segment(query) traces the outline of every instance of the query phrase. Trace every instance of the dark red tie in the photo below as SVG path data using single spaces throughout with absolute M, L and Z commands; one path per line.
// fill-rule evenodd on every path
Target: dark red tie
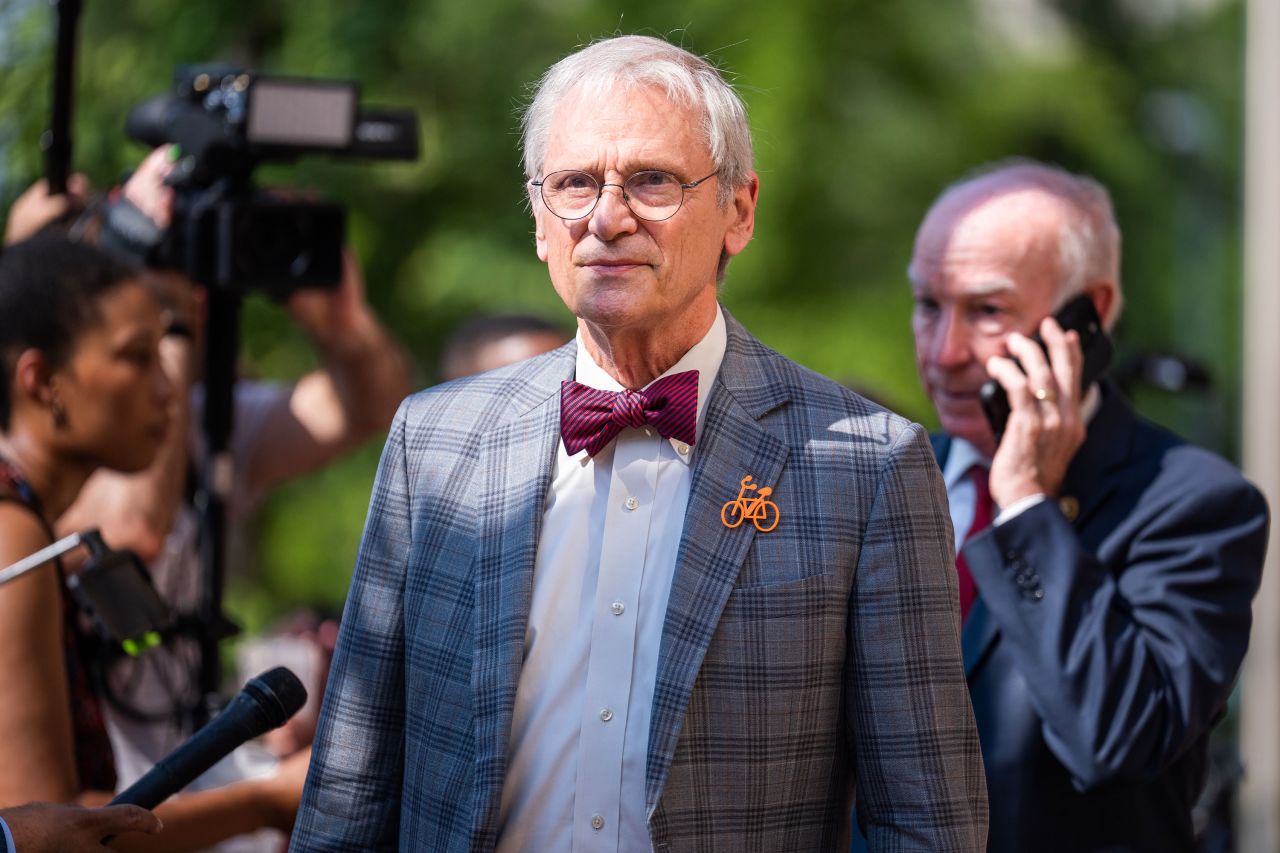
M 584 449 L 593 457 L 625 428 L 654 427 L 662 437 L 677 440 L 689 445 L 695 444 L 698 383 L 698 371 L 692 370 L 659 379 L 640 391 L 625 390 L 620 392 L 599 390 L 571 381 L 563 381 L 561 396 L 561 430 L 567 453 L 572 456 Z
M 969 475 L 975 486 L 975 510 L 972 524 L 962 543 L 966 542 L 991 525 L 993 519 L 994 505 L 990 495 L 987 469 L 978 464 L 969 468 Z M 962 622 L 966 619 L 977 596 L 977 590 L 975 582 L 963 554 L 958 551 L 956 561 Z

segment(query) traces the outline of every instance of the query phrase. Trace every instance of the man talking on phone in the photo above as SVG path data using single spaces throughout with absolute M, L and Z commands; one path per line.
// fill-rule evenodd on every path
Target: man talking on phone
M 991 851 L 1190 851 L 1195 843 L 1191 810 L 1205 782 L 1209 731 L 1222 715 L 1248 643 L 1252 597 L 1259 585 L 1268 521 L 1265 500 L 1230 464 L 1139 418 L 1106 379 L 1081 385 L 1084 356 L 1078 331 L 1064 331 L 1051 316 L 1074 297 L 1085 294 L 1108 330 L 1120 314 L 1120 237 L 1106 190 L 1096 181 L 1036 162 L 1020 161 L 993 166 L 946 189 L 928 211 L 916 238 L 909 274 L 914 297 L 912 323 L 919 374 L 945 431 L 934 442 L 946 485 L 957 543 L 964 662 L 988 777 Z M 993 378 L 1009 397 L 1009 416 L 999 441 L 980 401 L 980 388 Z

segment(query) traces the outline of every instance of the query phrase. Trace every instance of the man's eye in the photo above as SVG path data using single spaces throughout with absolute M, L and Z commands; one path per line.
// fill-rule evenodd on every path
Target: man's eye
M 917 310 L 931 313 L 938 311 L 938 302 L 931 297 L 917 296 L 915 300 Z
M 547 184 L 550 189 L 555 192 L 573 192 L 594 191 L 596 185 L 594 179 L 589 175 L 583 172 L 570 172 L 555 173 L 548 179 Z
M 677 182 L 675 178 L 668 173 L 657 171 L 645 171 L 636 174 L 627 182 L 634 187 L 653 188 L 661 188 L 669 186 L 674 186 Z

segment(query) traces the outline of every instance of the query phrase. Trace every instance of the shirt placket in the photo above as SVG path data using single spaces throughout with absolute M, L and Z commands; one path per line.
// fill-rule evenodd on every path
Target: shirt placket
M 660 437 L 626 429 L 617 439 L 613 460 L 592 623 L 586 686 L 582 711 L 574 812 L 574 852 L 616 851 L 619 846 L 620 813 L 623 757 L 631 702 L 634 655 L 637 639 L 639 600 L 656 491 Z

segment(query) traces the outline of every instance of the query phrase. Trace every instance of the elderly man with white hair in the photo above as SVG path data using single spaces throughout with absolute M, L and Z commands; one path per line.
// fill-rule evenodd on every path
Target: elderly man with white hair
M 912 321 L 919 373 L 945 431 L 934 442 L 946 485 L 957 543 L 964 663 L 980 734 L 991 806 L 990 851 L 1191 851 L 1193 846 L 1192 808 L 1206 780 L 1208 733 L 1222 715 L 1249 639 L 1251 599 L 1260 581 L 1268 512 L 1261 495 L 1228 463 L 1137 417 L 1109 380 L 1082 387 L 1082 348 L 1078 332 L 1065 332 L 1050 316 L 1073 296 L 1085 294 L 1108 329 L 1120 313 L 1120 238 L 1107 191 L 1091 179 L 1029 160 L 991 167 L 948 188 L 929 210 L 918 232 L 909 272 L 914 298 Z M 999 443 L 979 402 L 979 389 L 992 376 L 1007 392 L 1011 411 Z M 1038 330 L 1048 351 L 1028 337 Z
M 525 117 L 525 158 L 537 253 L 578 325 L 576 341 L 530 361 L 429 389 L 406 400 L 392 428 L 377 478 L 293 843 L 293 851 L 780 851 L 837 850 L 847 845 L 854 794 L 874 849 L 978 851 L 985 844 L 986 802 L 977 739 L 961 669 L 953 552 L 942 484 L 923 430 L 765 348 L 718 304 L 718 282 L 752 237 L 758 188 L 744 106 L 712 65 L 659 39 L 626 36 L 585 47 L 548 70 Z

